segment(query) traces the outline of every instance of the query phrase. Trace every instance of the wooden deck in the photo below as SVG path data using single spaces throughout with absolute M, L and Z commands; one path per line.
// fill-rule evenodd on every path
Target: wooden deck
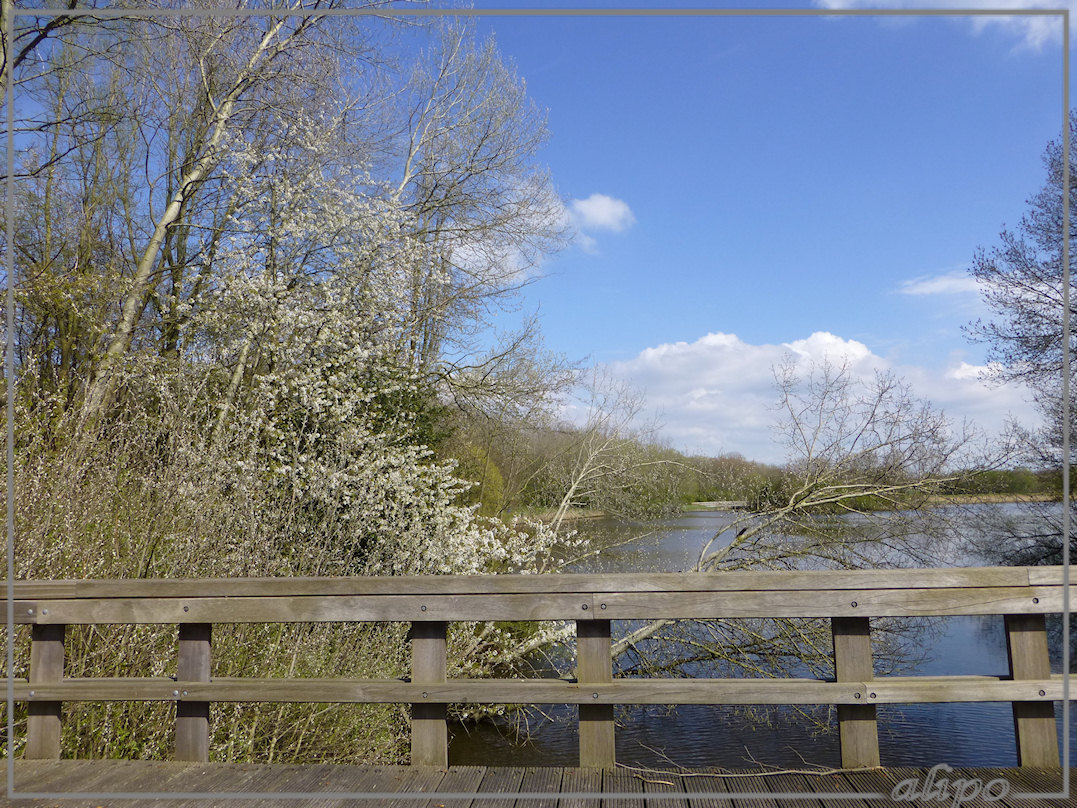
M 925 779 L 926 770 L 893 768 L 816 775 L 751 771 L 713 773 L 702 770 L 675 773 L 618 768 L 614 771 L 550 768 L 454 767 L 449 769 L 329 765 L 255 765 L 142 761 L 16 761 L 15 793 L 83 793 L 82 797 L 0 800 L 4 805 L 69 808 L 146 805 L 191 808 L 221 805 L 252 805 L 303 808 L 349 806 L 388 806 L 392 808 L 593 808 L 687 808 L 691 806 L 773 808 L 789 805 L 798 808 L 897 806 L 953 806 L 955 801 L 897 801 L 888 796 L 896 784 L 907 778 Z M 1020 795 L 1061 791 L 1061 769 L 1016 769 L 957 769 L 946 777 L 990 781 L 1001 777 L 1008 785 L 1008 795 L 999 800 L 980 797 L 960 804 L 972 807 L 1029 808 L 1075 805 L 1075 800 L 1024 797 Z M 334 793 L 386 794 L 362 799 L 333 798 Z M 826 794 L 878 793 L 880 797 L 828 798 Z M 180 792 L 191 796 L 156 800 L 150 795 Z M 504 793 L 504 798 L 466 796 L 480 793 Z M 240 800 L 215 796 L 225 793 L 250 795 Z M 314 799 L 296 797 L 314 792 L 325 794 Z M 709 792 L 729 796 L 689 798 Z M 551 794 L 540 798 L 520 796 L 538 793 Z M 616 798 L 601 794 L 633 795 Z

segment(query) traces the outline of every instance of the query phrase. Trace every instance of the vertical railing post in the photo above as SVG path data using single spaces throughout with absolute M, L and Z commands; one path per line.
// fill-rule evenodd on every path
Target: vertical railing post
M 611 620 L 577 620 L 577 677 L 581 692 L 586 695 L 587 684 L 612 683 L 611 641 Z M 615 765 L 615 733 L 613 705 L 581 704 L 579 708 L 579 732 L 580 764 L 581 768 L 597 768 L 612 769 Z
M 176 724 L 176 759 L 182 761 L 207 762 L 209 754 L 209 722 L 210 702 L 194 702 L 178 700 Z M 180 624 L 177 675 L 177 681 L 206 682 L 210 681 L 211 659 L 211 624 L 202 623 Z
M 1053 702 L 1015 702 L 1012 705 L 1019 766 L 1044 767 L 1059 767 L 1060 759 Z M 1044 614 L 1004 615 L 1010 671 L 1013 680 L 1028 679 L 1049 679 L 1051 674 Z
M 831 619 L 836 681 L 841 682 L 867 682 L 873 678 L 873 667 L 869 617 L 836 617 Z M 849 768 L 880 766 L 876 708 L 873 704 L 859 705 L 837 705 L 837 713 L 842 767 Z
M 446 717 L 446 705 L 442 703 L 419 702 L 412 704 L 411 733 L 411 765 L 416 766 L 430 766 L 444 768 L 448 767 L 448 737 Z M 446 682 L 447 625 L 444 621 L 417 622 L 412 623 L 410 638 L 412 646 L 412 682 L 418 684 L 437 684 Z
M 29 685 L 61 682 L 63 677 L 65 625 L 38 625 L 32 625 Z M 51 701 L 42 702 L 30 701 L 28 708 L 28 721 L 25 757 L 35 759 L 55 759 L 60 757 L 61 743 L 61 723 L 62 703 Z

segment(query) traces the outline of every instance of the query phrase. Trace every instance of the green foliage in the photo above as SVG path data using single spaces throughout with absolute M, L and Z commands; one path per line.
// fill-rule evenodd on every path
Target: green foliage
M 747 460 L 737 453 L 715 457 L 705 457 L 699 456 L 687 458 L 683 461 L 691 470 L 683 475 L 682 489 L 685 493 L 684 501 L 735 501 L 762 502 L 774 496 L 774 486 L 780 483 L 781 469 L 761 463 Z M 768 491 L 764 490 L 769 480 Z
M 1035 471 L 1028 468 L 1021 467 L 1012 469 L 992 469 L 975 471 L 965 478 L 942 486 L 940 492 L 949 495 L 966 495 L 970 496 L 987 494 L 1008 495 L 1053 495 L 1061 492 L 1061 473 L 1051 470 L 1043 470 Z
M 415 371 L 407 368 L 384 368 L 379 371 L 370 370 L 365 384 L 373 393 L 370 400 L 371 428 L 381 434 L 391 435 L 398 444 L 425 446 L 435 451 L 452 436 L 451 408 L 440 401 L 433 383 Z
M 782 470 L 775 469 L 766 473 L 753 475 L 747 481 L 747 508 L 752 511 L 759 512 L 786 507 L 792 499 L 797 487 L 797 481 L 790 475 Z
M 468 442 L 464 447 L 455 470 L 457 476 L 472 483 L 472 487 L 461 495 L 460 501 L 466 504 L 479 506 L 478 513 L 483 516 L 495 516 L 501 513 L 505 505 L 504 480 L 498 467 L 483 449 Z

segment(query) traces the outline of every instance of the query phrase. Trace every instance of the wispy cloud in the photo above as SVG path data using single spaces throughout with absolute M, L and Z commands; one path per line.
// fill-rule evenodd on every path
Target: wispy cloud
M 970 16 L 966 18 L 970 28 L 975 34 L 989 28 L 1001 28 L 1011 32 L 1018 40 L 1021 47 L 1037 51 L 1061 41 L 1061 24 L 1056 16 L 1036 16 L 1025 14 L 993 16 Z M 937 0 L 929 6 L 934 9 L 1015 11 L 1039 9 L 1064 9 L 1077 10 L 1077 0 Z M 817 7 L 829 9 L 922 9 L 925 5 L 917 0 L 814 0 Z
M 978 294 L 980 290 L 978 282 L 965 271 L 957 270 L 934 275 L 925 275 L 902 282 L 898 292 L 907 295 L 920 296 L 933 295 Z
M 906 380 L 919 396 L 928 399 L 954 419 L 970 418 L 990 432 L 998 432 L 1011 414 L 1031 425 L 1038 421 L 1026 398 L 1027 392 L 1021 388 L 990 386 L 981 381 L 985 368 L 962 362 L 958 356 L 944 367 L 934 369 L 915 364 L 897 364 L 872 352 L 864 343 L 822 331 L 791 342 L 779 344 L 750 344 L 729 333 L 710 333 L 693 342 L 668 343 L 648 348 L 631 360 L 610 364 L 611 372 L 645 392 L 649 416 L 657 415 L 663 425 L 662 434 L 672 446 L 686 451 L 714 455 L 735 451 L 755 460 L 778 463 L 785 460 L 772 432 L 777 417 L 773 369 L 791 357 L 803 371 L 825 360 L 845 364 L 853 375 L 870 380 L 876 371 L 891 371 Z

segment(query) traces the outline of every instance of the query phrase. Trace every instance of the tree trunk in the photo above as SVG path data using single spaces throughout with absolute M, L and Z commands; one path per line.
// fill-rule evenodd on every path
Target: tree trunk
M 252 82 L 256 70 L 287 19 L 283 16 L 263 36 L 258 46 L 216 109 L 211 129 L 202 154 L 182 176 L 178 187 L 165 210 L 156 223 L 152 236 L 139 258 L 131 285 L 124 300 L 120 321 L 108 346 L 88 391 L 83 413 L 83 428 L 91 432 L 111 404 L 116 390 L 118 369 L 131 344 L 136 327 L 143 311 L 160 252 L 169 228 L 179 220 L 185 203 L 196 194 L 219 160 L 219 150 L 237 102 Z

